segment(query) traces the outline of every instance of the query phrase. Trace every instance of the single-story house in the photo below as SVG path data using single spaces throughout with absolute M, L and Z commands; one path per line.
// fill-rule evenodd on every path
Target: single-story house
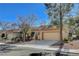
M 59 40 L 60 38 L 60 30 L 55 28 L 56 27 L 51 28 L 47 29 L 49 28 L 40 27 L 42 28 L 33 29 L 33 32 L 35 32 L 35 34 L 33 38 L 36 40 L 36 38 L 40 40 Z M 5 37 L 7 33 L 7 37 L 8 39 L 12 39 L 12 38 L 20 35 L 20 30 L 18 29 L 14 30 L 12 30 L 0 31 L 0 36 L 3 34 L 5 34 Z M 64 30 L 63 31 L 63 39 L 68 37 L 68 33 Z M 0 39 L 1 39 L 1 38 L 0 37 Z
M 60 30 L 55 28 L 51 28 L 47 29 L 38 29 L 32 30 L 37 33 L 38 33 L 38 38 L 41 40 L 60 40 Z M 63 39 L 68 37 L 68 32 L 67 31 L 63 29 Z
M 7 38 L 7 40 L 10 40 L 15 37 L 17 37 L 21 34 L 18 32 L 21 32 L 17 29 L 15 30 L 1 30 L 0 33 L 0 40 L 2 40 Z

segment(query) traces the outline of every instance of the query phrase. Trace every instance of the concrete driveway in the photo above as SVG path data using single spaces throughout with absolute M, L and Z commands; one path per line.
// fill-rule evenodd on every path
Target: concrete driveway
M 49 46 L 58 42 L 57 40 L 33 40 L 33 41 L 22 43 L 24 44 L 28 44 L 39 45 Z

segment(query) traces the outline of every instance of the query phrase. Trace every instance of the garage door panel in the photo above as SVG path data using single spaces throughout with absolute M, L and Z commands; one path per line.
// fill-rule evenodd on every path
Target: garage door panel
M 47 40 L 59 40 L 59 33 L 44 33 L 44 39 Z

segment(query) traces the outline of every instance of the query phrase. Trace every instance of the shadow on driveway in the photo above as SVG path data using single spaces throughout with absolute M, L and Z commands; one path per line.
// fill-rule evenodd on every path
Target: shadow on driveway
M 62 42 L 60 41 L 58 41 L 56 42 L 49 46 L 60 46 Z

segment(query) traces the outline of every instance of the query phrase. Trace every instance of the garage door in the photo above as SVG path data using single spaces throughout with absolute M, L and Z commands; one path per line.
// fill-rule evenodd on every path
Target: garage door
M 60 37 L 58 32 L 53 32 L 55 33 L 51 32 L 44 32 L 44 40 L 59 40 L 59 36 Z

